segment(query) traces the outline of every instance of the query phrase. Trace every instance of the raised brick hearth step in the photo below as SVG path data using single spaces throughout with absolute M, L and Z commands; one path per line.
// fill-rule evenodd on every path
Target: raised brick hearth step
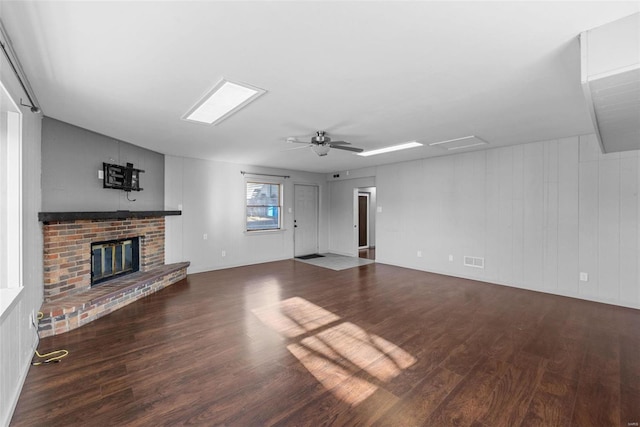
M 72 330 L 101 317 L 185 278 L 189 262 L 169 264 L 156 267 L 148 271 L 134 273 L 119 279 L 115 279 L 90 289 L 72 294 L 51 302 L 46 302 L 41 309 L 44 315 L 39 323 L 38 331 L 41 338 L 48 336 L 57 335 Z

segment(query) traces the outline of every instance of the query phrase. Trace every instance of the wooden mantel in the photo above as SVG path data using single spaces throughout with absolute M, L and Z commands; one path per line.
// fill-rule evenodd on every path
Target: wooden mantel
M 38 213 L 38 217 L 39 221 L 44 223 L 60 221 L 91 220 L 120 220 L 134 218 L 148 218 L 181 215 L 182 211 L 178 210 L 166 211 L 167 210 L 145 211 L 116 210 L 116 211 L 82 212 L 42 212 Z

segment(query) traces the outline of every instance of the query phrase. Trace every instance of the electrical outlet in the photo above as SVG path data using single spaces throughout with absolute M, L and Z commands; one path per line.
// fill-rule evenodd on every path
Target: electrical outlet
M 207 233 L 203 234 L 203 240 L 207 240 L 208 239 L 208 235 L 206 234 Z
M 222 250 L 221 255 L 223 256 L 221 257 L 226 257 L 226 250 Z
M 378 206 L 377 209 L 377 213 L 382 213 L 382 206 Z
M 584 272 L 580 272 L 579 279 L 583 282 L 587 282 L 588 280 L 588 273 Z
M 104 178 L 104 171 L 102 170 L 98 170 L 98 179 L 103 180 Z
M 178 204 L 178 210 L 182 211 L 183 207 L 183 205 L 182 204 Z
M 448 258 L 449 262 L 453 262 L 454 258 L 452 254 L 450 254 Z
M 417 257 L 421 258 L 422 256 L 422 251 L 417 251 Z

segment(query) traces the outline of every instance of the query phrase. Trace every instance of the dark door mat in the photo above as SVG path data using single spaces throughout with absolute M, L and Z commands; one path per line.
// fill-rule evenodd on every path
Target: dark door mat
M 316 254 L 312 254 L 310 255 L 301 256 L 295 257 L 298 259 L 307 260 L 317 258 L 324 257 L 324 255 Z

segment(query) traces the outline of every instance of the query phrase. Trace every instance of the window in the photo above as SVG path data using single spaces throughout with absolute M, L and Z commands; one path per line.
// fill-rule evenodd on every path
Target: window
M 281 206 L 282 208 L 281 184 L 277 183 L 259 182 L 254 182 L 246 181 L 246 231 L 277 230 L 281 228 Z
M 22 255 L 21 186 L 21 127 L 22 117 L 19 109 L 5 88 L 0 81 L 0 290 L 21 287 L 22 269 L 21 259 Z

